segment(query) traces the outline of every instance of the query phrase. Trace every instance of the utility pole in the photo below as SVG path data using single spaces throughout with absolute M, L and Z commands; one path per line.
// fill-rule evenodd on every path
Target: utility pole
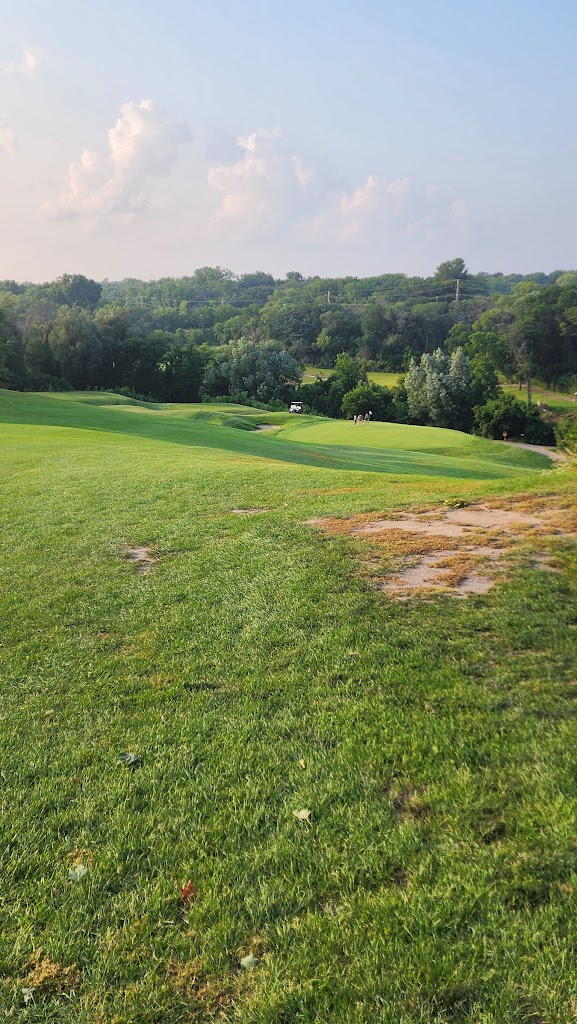
M 461 282 L 460 279 L 457 279 L 456 284 L 455 302 L 457 303 L 459 302 L 460 292 L 460 286 Z
M 327 292 L 327 304 L 330 305 L 331 299 L 331 294 L 329 289 Z

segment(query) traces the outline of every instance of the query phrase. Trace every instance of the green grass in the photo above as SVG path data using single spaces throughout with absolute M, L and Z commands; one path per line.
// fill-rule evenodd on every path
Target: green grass
M 401 373 L 393 372 L 368 371 L 367 375 L 370 381 L 389 388 L 394 388 L 402 375 Z
M 534 403 L 540 402 L 555 410 L 570 412 L 577 412 L 577 403 L 573 400 L 572 396 L 548 390 L 533 385 L 532 392 L 532 398 Z M 503 389 L 510 392 L 523 403 L 526 402 L 526 388 L 519 389 L 518 385 L 501 384 Z
M 328 439 L 324 421 L 286 419 L 286 430 L 262 434 L 222 425 L 229 416 L 252 417 L 245 409 L 210 409 L 220 422 L 194 417 L 198 410 L 119 409 L 69 397 L 0 394 L 0 586 L 0 738 L 2 894 L 0 905 L 0 1008 L 5 1020 L 35 1024 L 165 1024 L 217 1020 L 231 1024 L 373 1024 L 530 1024 L 564 1024 L 577 1019 L 573 965 L 577 887 L 576 553 L 573 541 L 551 540 L 563 570 L 556 574 L 521 567 L 484 598 L 395 603 L 366 585 L 348 541 L 326 538 L 305 523 L 312 516 L 356 513 L 494 494 L 575 492 L 573 470 L 542 470 L 545 461 L 501 463 L 502 445 L 478 447 L 461 436 L 418 435 L 429 455 L 409 451 L 410 432 L 387 436 L 388 448 Z M 30 958 L 39 949 L 57 965 L 78 967 L 73 991 L 52 992 L 44 971 L 27 1006 L 21 989 L 31 987 Z M 126 545 L 148 544 L 159 559 L 150 575 L 141 575 L 121 556 Z M 176 886 L 191 879 L 199 894 L 183 904 Z M 115 763 L 124 750 L 141 758 L 133 770 Z M 83 879 L 68 878 L 76 859 L 89 867 Z M 249 950 L 259 959 L 251 972 L 239 967 Z M 233 508 L 265 508 L 258 516 L 235 515 Z M 310 808 L 310 826 L 292 814 Z
M 369 371 L 367 374 L 369 380 L 382 386 L 393 388 L 397 384 L 402 373 L 394 373 L 375 371 Z M 327 378 L 331 376 L 334 370 L 321 368 L 310 366 L 305 366 L 302 376 L 302 383 L 310 383 L 315 377 Z
M 116 444 L 146 438 L 153 443 L 166 443 L 213 450 L 231 455 L 340 470 L 408 475 L 426 475 L 480 480 L 530 473 L 537 469 L 550 469 L 551 463 L 547 457 L 492 442 L 485 442 L 457 432 L 410 426 L 372 423 L 354 428 L 352 422 L 325 420 L 314 417 L 264 413 L 241 406 L 198 405 L 153 407 L 143 403 L 139 408 L 109 404 L 97 405 L 92 395 L 85 401 L 82 395 L 69 395 L 62 402 L 56 394 L 31 396 L 5 391 L 0 393 L 3 421 L 16 427 L 16 444 L 24 431 L 30 436 L 52 437 L 61 444 L 63 428 L 81 430 L 84 444 Z M 257 433 L 253 428 L 261 422 L 271 422 L 282 429 Z M 424 443 L 429 450 L 437 437 L 448 450 L 443 454 L 421 449 Z M 55 429 L 49 436 L 45 430 L 49 426 Z M 466 458 L 460 449 L 464 443 L 466 447 Z M 6 431 L 6 444 L 12 436 Z

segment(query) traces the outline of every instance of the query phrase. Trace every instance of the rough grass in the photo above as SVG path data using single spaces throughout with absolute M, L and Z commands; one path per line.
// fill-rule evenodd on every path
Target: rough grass
M 25 1024 L 166 1024 L 216 1020 L 230 1024 L 286 1024 L 290 1022 L 564 1024 L 577 1018 L 574 976 L 577 851 L 576 555 L 573 543 L 553 539 L 559 574 L 522 567 L 485 597 L 395 604 L 360 577 L 347 538 L 326 538 L 304 523 L 313 516 L 383 512 L 456 498 L 559 493 L 569 516 L 576 503 L 573 471 L 534 472 L 490 462 L 494 476 L 446 475 L 371 472 L 298 461 L 289 442 L 214 425 L 28 397 L 17 415 L 0 394 L 1 652 L 0 734 L 2 887 L 0 941 L 0 1015 Z M 142 545 L 154 552 L 155 566 L 142 576 L 123 554 Z M 255 517 L 230 514 L 233 508 L 267 508 Z M 133 768 L 116 761 L 126 751 L 137 756 Z M 257 962 L 249 971 L 239 961 L 251 953 Z M 310 808 L 310 824 L 292 813 Z M 264 454 L 275 446 L 286 458 Z M 80 863 L 87 873 L 69 876 Z

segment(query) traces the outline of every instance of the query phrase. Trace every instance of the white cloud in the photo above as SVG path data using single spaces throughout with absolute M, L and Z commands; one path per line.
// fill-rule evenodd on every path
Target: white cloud
M 392 246 L 401 252 L 410 240 L 411 249 L 419 251 L 437 241 L 452 238 L 457 230 L 461 230 L 468 213 L 464 200 L 453 198 L 448 190 L 435 186 L 418 187 L 406 177 L 399 177 L 389 180 L 371 173 L 360 186 L 341 195 L 338 204 L 332 203 L 322 210 L 309 225 L 310 236 L 319 244 L 324 242 L 345 250 L 353 246 L 360 251 L 380 249 L 390 251 Z
M 2 70 L 6 73 L 11 74 L 17 74 L 29 77 L 35 77 L 39 66 L 44 58 L 43 52 L 41 50 L 25 46 L 20 46 L 21 56 L 20 60 L 11 62 L 2 66 Z
M 225 241 L 244 242 L 298 239 L 306 247 L 318 247 L 370 249 L 410 244 L 417 249 L 443 238 L 461 226 L 466 217 L 465 202 L 441 186 L 418 187 L 404 176 L 390 178 L 370 173 L 359 186 L 346 189 L 328 169 L 312 165 L 286 143 L 278 129 L 268 130 L 262 128 L 236 140 L 240 152 L 238 159 L 220 163 L 209 170 L 208 183 L 220 196 L 220 203 L 209 224 L 209 233 Z
M 374 175 L 369 175 L 365 183 L 361 186 L 351 195 L 342 195 L 340 203 L 340 207 L 343 214 L 359 214 L 370 213 L 380 209 L 399 209 L 403 200 L 410 191 L 410 186 L 407 178 L 399 178 L 388 183 Z
M 238 241 L 254 236 L 272 235 L 301 222 L 311 216 L 318 201 L 318 188 L 315 171 L 298 155 L 292 152 L 283 139 L 279 130 L 259 129 L 249 135 L 237 138 L 237 145 L 243 154 L 237 161 L 212 167 L 208 175 L 208 184 L 220 194 L 220 205 L 209 226 L 212 234 Z
M 465 201 L 462 199 L 457 199 L 451 203 L 451 212 L 452 218 L 456 221 L 462 221 L 466 219 L 468 215 L 468 210 Z
M 16 137 L 13 131 L 0 123 L 0 152 L 10 157 L 14 156 L 16 151 Z
M 351 194 L 341 195 L 339 212 L 341 216 L 341 224 L 340 239 L 344 240 L 363 233 L 376 222 L 382 224 L 397 219 L 406 207 L 411 191 L 411 187 L 408 178 L 398 178 L 388 182 L 375 175 L 369 175 L 365 183 Z
M 52 217 L 62 219 L 86 216 L 98 219 L 109 214 L 122 213 L 134 214 L 145 209 L 148 201 L 152 179 L 169 175 L 177 159 L 179 147 L 191 139 L 191 132 L 185 122 L 168 114 L 150 100 L 142 100 L 139 104 L 128 102 L 122 105 L 120 115 L 115 125 L 108 131 L 108 152 L 105 157 L 84 148 L 79 160 L 69 164 L 67 188 L 56 201 L 45 206 L 45 212 Z

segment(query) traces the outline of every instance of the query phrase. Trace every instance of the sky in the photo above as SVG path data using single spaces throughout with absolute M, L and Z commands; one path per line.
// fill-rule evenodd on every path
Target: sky
M 429 276 L 440 262 L 461 255 L 472 272 L 524 273 L 577 268 L 577 4 L 572 0 L 488 0 L 473 5 L 441 0 L 292 0 L 292 4 L 260 0 L 98 0 L 27 0 L 4 11 L 0 49 L 0 278 L 44 282 L 70 272 L 99 279 L 182 277 L 203 266 L 224 266 L 239 274 L 260 270 L 282 277 L 294 269 L 308 276 L 363 276 L 394 272 Z

